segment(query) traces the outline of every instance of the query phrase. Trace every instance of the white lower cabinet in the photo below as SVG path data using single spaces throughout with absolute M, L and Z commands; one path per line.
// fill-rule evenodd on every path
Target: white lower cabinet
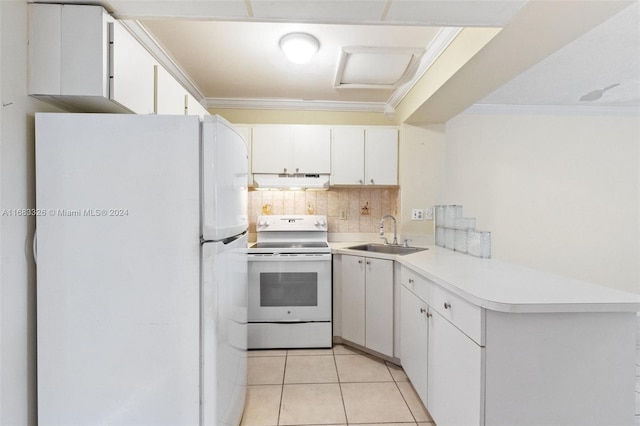
M 355 256 L 343 255 L 341 276 L 342 286 L 342 338 L 362 346 L 365 346 L 365 272 L 364 258 Z
M 465 302 L 424 278 L 402 266 L 401 271 L 401 322 L 400 326 L 401 364 L 417 393 L 438 425 L 484 425 L 484 407 L 482 383 L 482 368 L 484 349 L 454 324 L 460 324 L 474 332 L 475 326 L 467 326 L 474 316 L 478 322 L 483 323 L 483 317 Z
M 382 354 L 393 357 L 393 261 L 389 260 L 347 255 L 343 255 L 342 260 L 341 280 L 342 284 L 342 338 Z
M 426 406 L 438 426 L 457 425 L 478 425 L 484 423 L 483 407 L 482 368 L 483 348 L 464 334 L 438 313 L 432 310 L 429 320 L 427 366 L 428 373 L 427 380 L 428 397 L 426 401 Z
M 634 425 L 636 356 L 635 335 L 637 316 L 635 311 L 541 311 L 506 312 L 483 307 L 458 292 L 450 284 L 433 281 L 401 264 L 395 276 L 399 278 L 399 316 L 399 355 L 401 364 L 417 393 L 438 426 L 507 426 L 576 425 Z M 536 304 L 532 309 L 558 309 L 550 304 Z M 351 310 L 349 302 L 343 302 L 342 313 Z M 368 287 L 361 283 L 361 298 Z M 343 329 L 351 325 L 343 318 Z M 514 304 L 511 309 L 523 308 Z
M 427 401 L 427 385 L 428 373 L 427 369 L 428 353 L 428 317 L 429 313 L 427 304 L 404 286 L 401 286 L 400 321 L 401 321 L 400 334 L 400 339 L 402 367 L 407 375 L 410 379 L 415 390 L 423 401 Z

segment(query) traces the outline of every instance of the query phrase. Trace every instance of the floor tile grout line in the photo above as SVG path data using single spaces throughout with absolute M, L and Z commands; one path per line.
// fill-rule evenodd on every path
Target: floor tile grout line
M 385 366 L 386 367 L 388 372 L 391 376 L 396 387 L 402 398 L 405 403 L 406 406 L 414 420 L 414 421 L 417 426 L 418 421 L 405 396 L 399 386 L 397 381 L 395 377 L 391 372 L 389 368 L 388 362 L 384 362 Z
M 332 347 L 334 365 L 336 370 L 336 374 L 338 382 L 338 385 L 340 393 L 345 421 L 346 424 L 349 425 L 349 421 L 346 410 L 346 405 L 344 399 L 344 395 L 342 390 L 342 386 L 339 375 L 339 371 L 337 365 L 336 356 L 335 352 Z
M 284 365 L 282 379 L 281 387 L 280 398 L 278 409 L 278 412 L 277 425 L 280 425 L 280 420 L 282 412 L 282 404 L 283 400 L 284 388 L 286 372 L 288 353 L 288 349 L 286 352 L 285 350 L 284 361 Z

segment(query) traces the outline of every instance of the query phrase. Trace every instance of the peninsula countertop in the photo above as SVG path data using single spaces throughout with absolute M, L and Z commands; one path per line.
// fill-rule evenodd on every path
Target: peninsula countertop
M 347 248 L 363 242 L 331 242 L 332 253 L 382 258 L 396 261 L 449 291 L 480 307 L 495 311 L 517 313 L 586 312 L 640 312 L 640 295 L 630 293 L 591 283 L 493 259 L 482 259 L 459 253 L 436 246 L 426 246 L 427 250 L 407 255 L 394 255 L 351 250 Z

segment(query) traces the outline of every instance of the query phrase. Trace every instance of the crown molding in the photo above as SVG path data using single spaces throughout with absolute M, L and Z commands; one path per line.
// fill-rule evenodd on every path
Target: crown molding
M 391 107 L 395 109 L 409 92 L 417 83 L 438 58 L 463 29 L 462 27 L 442 27 L 426 48 L 425 52 L 420 59 L 413 77 L 397 88 L 389 98 L 388 103 Z
M 180 84 L 198 100 L 204 99 L 204 95 L 195 83 L 188 77 L 186 72 L 173 60 L 159 44 L 156 40 L 139 21 L 129 20 L 121 20 L 120 22 L 158 61 Z
M 578 106 L 542 105 L 519 105 L 497 104 L 474 104 L 463 112 L 470 114 L 482 114 L 541 115 L 562 115 L 566 116 L 570 115 L 591 116 L 611 116 L 640 117 L 640 106 L 634 107 L 627 107 L 605 106 L 600 105 Z
M 205 107 L 210 108 L 264 109 L 285 110 L 330 111 L 361 112 L 366 112 L 385 113 L 388 109 L 388 104 L 381 102 L 354 102 L 332 101 L 303 100 L 287 99 L 261 99 L 231 98 L 204 98 L 203 103 Z

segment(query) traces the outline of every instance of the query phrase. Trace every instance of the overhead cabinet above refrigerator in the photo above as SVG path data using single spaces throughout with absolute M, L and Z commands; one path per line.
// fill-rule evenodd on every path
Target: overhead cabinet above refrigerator
M 151 114 L 207 115 L 206 109 L 191 95 L 129 31 L 123 24 L 109 15 L 105 9 L 96 5 L 46 4 L 29 4 L 28 90 L 30 95 L 70 111 L 87 112 L 109 112 Z
M 88 112 L 132 112 L 140 114 L 154 113 L 154 67 L 157 63 L 148 51 L 142 47 L 124 27 L 99 6 L 46 4 L 31 4 L 29 8 L 29 94 L 47 101 L 72 109 Z

